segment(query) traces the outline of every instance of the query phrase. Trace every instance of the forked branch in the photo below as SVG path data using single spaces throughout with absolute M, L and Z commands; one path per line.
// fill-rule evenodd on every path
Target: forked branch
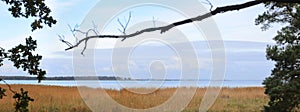
M 171 24 L 165 26 L 149 28 L 144 29 L 130 34 L 126 34 L 124 30 L 126 30 L 129 22 L 128 21 L 126 25 L 124 25 L 118 20 L 123 29 L 123 31 L 121 30 L 119 31 L 123 32 L 123 35 L 98 35 L 90 36 L 86 35 L 86 37 L 80 40 L 73 45 L 69 42 L 64 40 L 61 40 L 61 41 L 69 46 L 69 48 L 65 49 L 67 51 L 79 46 L 79 45 L 84 43 L 85 45 L 84 49 L 82 51 L 82 55 L 84 51 L 85 51 L 87 43 L 90 39 L 101 38 L 122 38 L 123 40 L 128 38 L 132 37 L 148 32 L 161 31 L 159 32 L 163 33 L 177 26 L 178 26 L 190 23 L 197 21 L 201 21 L 208 18 L 218 14 L 223 13 L 230 11 L 235 11 L 243 9 L 254 6 L 260 4 L 269 2 L 286 3 L 300 3 L 300 0 L 255 0 L 247 2 L 240 4 L 232 5 L 220 7 L 218 7 L 215 9 L 205 14 L 192 18 L 186 19 L 181 21 L 175 22 Z M 94 31 L 94 29 L 90 30 L 86 32 L 77 31 L 79 32 L 88 34 L 89 32 Z M 212 4 L 208 1 L 207 3 L 212 6 Z M 130 22 L 131 15 L 130 13 L 129 20 Z
M 126 35 L 126 31 L 131 20 L 131 12 L 129 12 L 129 16 L 127 20 L 124 18 L 124 20 L 125 24 L 122 23 L 118 17 L 118 20 L 117 20 L 119 24 L 122 28 L 123 29 L 118 29 L 119 31 L 120 32 L 125 35 Z

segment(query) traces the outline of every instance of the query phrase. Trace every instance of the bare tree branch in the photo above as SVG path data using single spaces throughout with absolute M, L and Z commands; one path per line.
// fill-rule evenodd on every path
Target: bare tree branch
M 4 83 L 9 89 L 12 93 L 16 94 L 17 92 L 13 90 L 11 86 L 9 85 L 11 84 L 9 84 L 4 80 L 3 79 L 0 81 L 4 82 Z
M 76 33 L 79 31 L 75 30 L 79 28 L 79 26 L 80 25 L 76 24 L 73 29 L 70 24 L 69 26 L 68 24 L 69 30 L 70 30 L 72 34 L 75 39 L 76 44 L 78 42 L 78 38 L 76 37 Z
M 125 25 L 123 25 L 123 24 L 118 17 L 118 20 L 117 20 L 119 24 L 122 28 L 122 30 L 120 29 L 118 29 L 119 31 L 125 35 L 126 35 L 126 31 L 131 20 L 131 12 L 129 12 L 128 20 L 127 20 L 124 18 Z M 124 37 L 124 39 L 125 39 L 125 38 Z
M 152 20 L 154 29 L 156 26 L 156 20 L 157 22 L 158 18 L 156 18 L 153 16 Z
M 163 33 L 177 26 L 178 26 L 190 23 L 197 21 L 201 21 L 205 19 L 213 16 L 219 14 L 224 13 L 230 11 L 235 11 L 243 9 L 257 5 L 263 3 L 271 2 L 284 3 L 300 3 L 300 0 L 254 0 L 252 1 L 247 2 L 240 4 L 232 5 L 220 7 L 218 7 L 210 12 L 196 17 L 187 19 L 180 21 L 164 26 L 151 28 L 147 28 L 139 31 L 134 32 L 136 33 L 121 35 L 100 35 L 90 36 L 86 35 L 86 37 L 80 40 L 73 45 L 66 49 L 64 50 L 70 50 L 76 47 L 77 47 L 84 42 L 85 44 L 85 46 L 82 53 L 85 51 L 87 42 L 91 39 L 100 38 L 123 38 L 123 40 L 127 38 L 133 37 L 144 33 L 149 32 L 159 31 L 162 33 Z M 86 33 L 88 34 L 90 31 L 94 31 L 90 29 L 90 30 L 86 32 L 78 31 L 77 29 L 77 32 Z M 121 24 L 124 33 L 124 28 L 127 28 L 128 24 L 125 25 L 125 26 Z M 68 45 L 66 42 L 62 41 Z
M 96 37 L 97 35 L 98 37 L 99 33 L 97 27 L 98 29 L 98 25 L 96 25 L 93 21 L 93 29 L 89 29 L 89 30 L 85 32 L 77 29 L 78 27 L 78 25 L 74 25 L 76 26 L 73 28 L 69 25 L 68 24 L 70 31 L 71 31 L 73 36 L 76 40 L 76 43 L 81 43 L 84 42 L 84 47 L 81 53 L 83 55 L 84 55 L 84 51 L 85 51 L 87 47 L 88 39 L 83 41 L 83 40 L 78 41 L 78 38 L 76 37 L 76 33 L 80 33 L 85 35 L 85 37 L 89 37 L 90 32 L 94 33 Z M 75 46 L 68 41 L 66 41 L 64 36 L 62 35 L 58 35 L 60 39 L 59 40 L 64 43 L 68 46 L 70 47 L 74 47 Z M 76 45 L 78 46 L 80 44 Z
M 60 39 L 59 40 L 67 45 L 67 46 L 72 47 L 73 46 L 70 42 L 66 41 L 65 42 L 65 37 L 62 35 L 58 35 L 58 36 Z M 77 41 L 76 40 L 76 42 L 77 42 Z
M 208 5 L 210 5 L 210 10 L 211 12 L 213 8 L 213 4 L 208 0 L 205 0 L 205 2 L 200 2 Z
M 92 21 L 93 27 L 93 28 L 97 34 L 97 35 L 100 34 L 98 30 L 98 25 L 94 23 L 96 22 Z

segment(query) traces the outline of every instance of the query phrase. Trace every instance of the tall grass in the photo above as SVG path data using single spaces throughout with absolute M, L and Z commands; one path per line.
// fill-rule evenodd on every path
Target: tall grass
M 118 103 L 122 105 L 130 108 L 141 109 L 145 109 L 157 106 L 163 103 L 167 100 L 173 95 L 177 88 L 172 88 L 160 89 L 155 91 L 148 94 L 137 94 L 124 89 L 119 91 L 115 90 L 108 90 L 98 89 L 84 88 L 84 91 L 89 94 L 83 98 L 82 98 L 76 87 L 70 87 L 48 86 L 26 85 L 12 85 L 13 90 L 19 90 L 19 88 L 23 88 L 28 91 L 29 91 L 29 95 L 35 99 L 35 101 L 30 103 L 29 109 L 33 112 L 87 112 L 91 111 L 87 105 L 85 104 L 84 100 L 93 100 L 93 98 L 97 97 L 101 97 L 101 95 L 108 94 L 112 98 Z M 264 88 L 254 87 L 247 88 L 223 88 L 219 96 L 214 104 L 209 111 L 213 112 L 218 111 L 228 111 L 232 112 L 236 111 L 259 111 L 263 109 L 263 105 L 267 104 L 268 98 L 264 93 Z M 205 88 L 197 88 L 196 93 L 191 101 L 184 111 L 194 112 L 198 110 L 202 99 L 206 90 Z M 0 100 L 0 112 L 9 112 L 14 111 L 14 101 L 12 98 L 12 94 L 7 91 L 7 95 L 4 99 Z M 147 91 L 147 89 L 136 89 L 133 91 Z M 0 87 L 6 88 L 6 85 L 0 85 Z M 191 89 L 185 88 L 187 92 Z M 104 107 L 99 107 L 101 112 L 101 108 L 106 108 Z M 97 92 L 97 96 L 93 94 Z

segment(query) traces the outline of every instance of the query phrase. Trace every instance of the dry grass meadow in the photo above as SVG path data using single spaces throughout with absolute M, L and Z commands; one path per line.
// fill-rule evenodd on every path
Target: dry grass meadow
M 91 100 L 97 97 L 105 96 L 103 94 L 107 94 L 117 102 L 122 105 L 131 108 L 140 109 L 144 109 L 157 106 L 165 102 L 169 98 L 171 97 L 176 90 L 176 88 L 168 88 L 155 91 L 149 94 L 136 94 L 126 90 L 116 91 L 118 90 L 108 90 L 98 89 L 84 88 L 85 95 L 83 99 L 78 91 L 77 87 L 70 87 L 48 86 L 26 85 L 12 85 L 13 90 L 19 90 L 21 87 L 30 92 L 28 94 L 36 100 L 30 103 L 29 108 L 31 112 L 87 112 L 91 111 L 84 101 L 87 100 Z M 264 88 L 256 87 L 249 87 L 247 88 L 223 88 L 214 105 L 210 108 L 209 112 L 242 112 L 240 111 L 248 112 L 252 112 L 261 111 L 268 100 L 268 97 L 264 93 Z M 206 90 L 205 88 L 198 88 L 193 98 L 189 104 L 184 111 L 191 112 L 197 111 L 199 107 L 204 94 Z M 0 112 L 10 112 L 14 111 L 14 99 L 12 99 L 12 94 L 7 90 L 7 95 L 4 99 L 0 100 Z M 100 111 L 107 106 L 100 107 L 99 106 L 99 111 Z M 4 85 L 0 85 L 0 87 L 6 88 L 8 87 Z M 187 91 L 191 90 L 188 88 L 183 88 Z M 97 95 L 93 97 L 93 93 L 97 93 Z M 139 89 L 140 92 L 146 89 Z M 113 112 L 119 110 L 109 110 Z

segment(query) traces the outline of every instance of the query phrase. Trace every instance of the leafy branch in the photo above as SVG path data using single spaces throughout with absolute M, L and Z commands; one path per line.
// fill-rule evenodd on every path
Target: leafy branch
M 14 94 L 13 98 L 15 99 L 15 112 L 27 112 L 29 111 L 28 106 L 30 101 L 34 101 L 35 100 L 28 95 L 28 91 L 26 91 L 22 88 L 20 89 L 20 93 L 17 92 L 13 90 L 11 86 L 4 80 L 0 78 L 0 81 L 4 82 L 7 87 L 8 87 L 10 92 Z M 6 89 L 4 89 L 0 87 L 0 99 L 3 99 L 4 96 L 6 96 Z
M 31 75 L 36 75 L 39 83 L 40 82 L 46 77 L 43 76 L 47 73 L 39 67 L 42 56 L 33 54 L 33 53 L 37 47 L 36 42 L 36 40 L 34 40 L 30 37 L 26 39 L 26 44 L 24 45 L 21 44 L 7 51 L 4 49 L 0 47 L 0 67 L 2 66 L 5 59 L 14 63 L 14 67 L 18 69 L 23 69 L 21 70 L 26 71 Z M 4 80 L 0 78 L 0 81 L 4 82 L 4 83 L 8 88 L 9 91 L 14 94 L 13 98 L 16 100 L 15 107 L 15 111 L 18 112 L 28 112 L 28 105 L 30 101 L 35 101 L 30 97 L 28 95 L 28 91 L 24 91 L 23 87 L 22 89 L 21 87 L 21 92 L 19 93 L 13 90 L 11 86 Z M 2 99 L 5 95 L 6 97 L 6 89 L 0 87 L 0 99 Z
M 31 27 L 32 27 L 32 31 L 43 28 L 43 24 L 44 24 L 50 27 L 55 24 L 56 24 L 57 21 L 50 15 L 51 11 L 49 7 L 44 3 L 44 0 L 0 0 L 6 3 L 9 6 L 8 11 L 10 11 L 13 17 L 17 18 L 21 18 L 22 17 L 27 18 L 31 17 L 34 18 L 34 22 L 32 22 Z

